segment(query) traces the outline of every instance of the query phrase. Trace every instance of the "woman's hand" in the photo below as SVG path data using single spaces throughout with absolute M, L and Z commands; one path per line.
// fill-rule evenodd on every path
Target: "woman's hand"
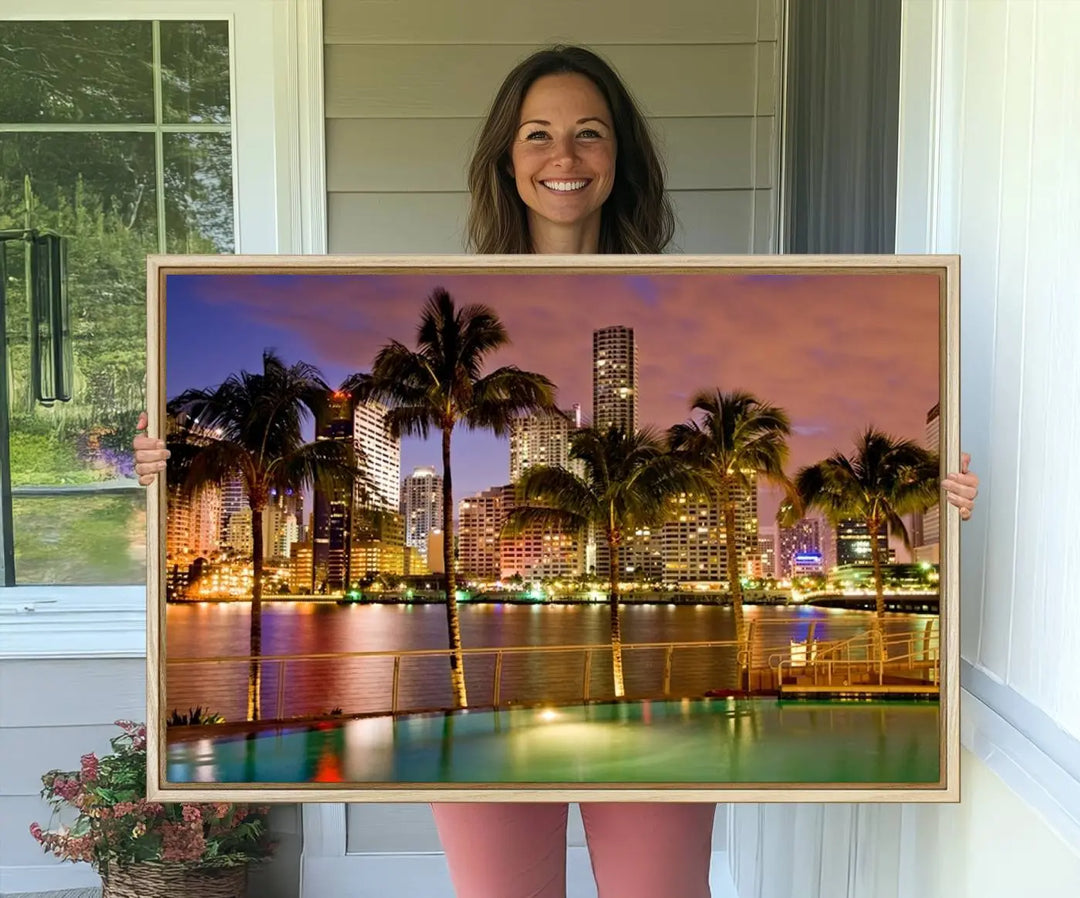
M 962 452 L 961 461 L 961 471 L 950 475 L 941 481 L 941 486 L 945 489 L 948 502 L 960 508 L 960 516 L 962 520 L 968 520 L 972 516 L 975 499 L 978 493 L 979 479 L 977 475 L 969 471 L 970 455 Z
M 170 456 L 170 452 L 165 448 L 165 441 L 137 434 L 133 441 L 135 461 L 135 471 L 138 476 L 139 483 L 145 486 L 151 484 L 159 473 L 165 470 L 167 460 Z M 136 430 L 141 432 L 146 430 L 148 423 L 147 413 L 142 412 L 139 417 Z

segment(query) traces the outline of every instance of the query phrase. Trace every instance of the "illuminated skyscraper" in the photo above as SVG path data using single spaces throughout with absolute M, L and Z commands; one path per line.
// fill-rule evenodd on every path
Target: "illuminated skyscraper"
M 779 550 L 777 557 L 777 577 L 782 578 L 790 578 L 793 568 L 793 559 L 798 554 L 825 554 L 821 539 L 820 521 L 816 518 L 804 518 L 791 527 L 781 527 L 778 534 Z
M 638 425 L 638 359 L 633 329 L 623 326 L 614 326 L 593 331 L 593 426 L 605 430 L 614 425 L 627 433 L 633 433 Z
M 927 561 L 935 564 L 939 562 L 940 554 L 940 506 L 936 504 L 921 515 L 921 520 L 914 521 L 914 526 L 917 531 L 914 555 L 915 561 Z M 928 413 L 925 426 L 925 448 L 935 453 L 940 453 L 940 405 L 936 404 Z
M 562 467 L 580 473 L 580 463 L 571 466 L 569 454 L 571 436 L 581 425 L 581 405 L 574 405 L 572 409 L 539 413 L 515 418 L 511 425 L 510 436 L 510 482 L 516 482 L 527 468 L 533 465 L 546 465 Z
M 873 565 L 873 560 L 869 531 L 866 522 L 851 520 L 841 520 L 836 529 L 837 565 Z M 890 563 L 891 558 L 887 533 L 878 532 L 879 560 L 884 564 Z
M 405 544 L 424 553 L 427 551 L 428 535 L 432 530 L 442 529 L 443 480 L 432 467 L 418 467 L 403 481 L 401 500 L 401 513 L 404 519 L 405 529 Z

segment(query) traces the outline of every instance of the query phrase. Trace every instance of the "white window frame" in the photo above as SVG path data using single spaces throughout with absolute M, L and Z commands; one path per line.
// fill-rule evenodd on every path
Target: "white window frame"
M 326 253 L 322 0 L 88 0 L 43 0 L 31 5 L 22 0 L 0 0 L 0 22 L 54 20 L 226 20 L 229 24 L 232 109 L 232 132 L 236 252 L 247 254 Z M 148 603 L 155 600 L 146 586 L 72 586 L 57 584 L 0 588 L 0 658 L 144 657 L 146 653 L 146 615 Z

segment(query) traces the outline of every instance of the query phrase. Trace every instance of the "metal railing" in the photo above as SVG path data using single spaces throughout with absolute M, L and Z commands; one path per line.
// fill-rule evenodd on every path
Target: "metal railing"
M 393 660 L 389 703 L 373 713 L 395 714 L 405 711 L 451 710 L 449 708 L 405 707 L 401 701 L 401 686 L 405 662 L 426 658 L 447 658 L 451 655 L 447 648 L 406 650 L 292 654 L 288 655 L 234 656 L 168 659 L 167 668 L 199 666 L 219 668 L 225 665 L 241 665 L 248 669 L 255 661 L 264 672 L 268 667 L 276 672 L 274 720 L 286 719 L 286 686 L 288 675 L 297 666 L 322 661 L 332 661 L 339 664 L 360 659 Z M 503 699 L 504 660 L 508 657 L 527 655 L 550 656 L 556 654 L 583 653 L 583 667 L 579 700 L 589 702 L 594 696 L 592 685 L 593 659 L 598 652 L 607 657 L 613 656 L 611 643 L 593 643 L 546 646 L 526 646 L 463 648 L 462 655 L 466 657 L 488 656 L 494 660 L 491 684 L 491 701 L 469 707 L 498 708 L 510 704 Z M 646 650 L 663 651 L 664 661 L 658 698 L 670 696 L 675 654 L 677 650 L 736 649 L 742 644 L 735 640 L 708 640 L 704 641 L 676 642 L 621 643 L 624 655 Z M 605 692 L 603 698 L 615 697 L 613 688 L 609 694 Z

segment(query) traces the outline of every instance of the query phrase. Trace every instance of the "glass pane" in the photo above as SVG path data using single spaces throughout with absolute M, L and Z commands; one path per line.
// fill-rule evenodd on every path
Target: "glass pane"
M 120 493 L 79 492 L 53 496 L 20 495 L 16 489 L 13 504 L 15 524 L 15 566 L 19 584 L 58 584 L 81 585 L 110 584 L 137 584 L 145 582 L 145 490 L 137 487 Z
M 226 133 L 203 133 L 199 134 L 164 134 L 166 219 L 166 250 L 170 253 L 230 253 L 234 247 L 231 136 Z
M 228 123 L 230 119 L 230 80 L 228 23 L 224 21 L 186 22 L 165 22 L 160 24 L 162 79 L 163 121 L 167 123 Z
M 122 123 L 154 121 L 154 103 L 152 53 L 152 27 L 150 21 L 62 21 L 6 22 L 0 30 L 0 121 L 16 123 Z
M 7 242 L 7 326 L 11 390 L 10 401 L 12 482 L 19 497 L 13 508 L 17 582 L 102 582 L 105 573 L 144 568 L 143 556 L 131 557 L 127 531 L 136 509 L 145 501 L 140 489 L 131 497 L 76 494 L 53 497 L 19 495 L 21 487 L 49 487 L 134 481 L 130 447 L 139 410 L 145 405 L 145 257 L 158 249 L 153 134 L 50 133 L 46 134 L 6 134 L 0 145 L 0 229 L 28 226 L 53 230 L 68 237 L 68 291 L 73 349 L 74 399 L 46 407 L 34 401 L 29 368 L 28 312 L 22 242 Z M 102 539 L 95 554 L 86 548 L 91 534 Z

